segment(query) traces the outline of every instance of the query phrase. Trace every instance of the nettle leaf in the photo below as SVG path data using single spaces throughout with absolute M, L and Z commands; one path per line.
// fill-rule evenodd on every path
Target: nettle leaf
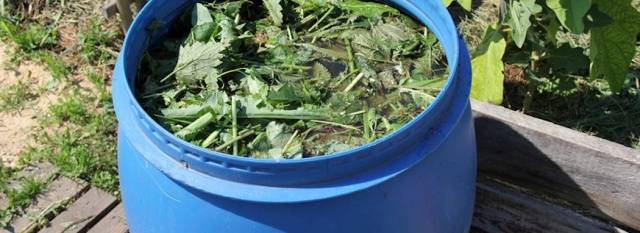
M 213 18 L 208 10 L 203 4 L 197 3 L 194 7 L 192 13 L 192 18 L 191 20 L 193 27 L 192 31 L 196 40 L 204 42 L 208 41 L 211 36 L 214 32 L 216 28 Z
M 268 11 L 270 17 L 273 21 L 276 26 L 282 26 L 283 20 L 283 16 L 282 11 L 283 9 L 281 5 L 280 6 L 281 2 L 280 0 L 263 0 L 263 2 Z
M 472 10 L 472 0 L 443 0 L 443 4 L 446 6 L 448 6 L 453 2 L 455 1 L 459 3 L 465 10 L 470 11 Z
M 605 26 L 591 29 L 591 40 L 590 57 L 592 62 L 590 71 L 592 78 L 604 77 L 608 82 L 612 90 L 617 91 L 621 90 L 625 82 L 631 62 L 636 52 L 636 46 L 637 36 L 640 31 L 640 14 L 635 8 L 631 6 L 631 0 L 623 0 L 613 3 L 607 0 L 594 0 L 594 4 L 598 6 L 599 10 L 604 13 L 613 18 L 613 22 Z
M 494 27 L 489 26 L 485 34 L 482 42 L 475 54 L 472 63 L 473 80 L 472 85 L 471 96 L 475 99 L 480 101 L 489 102 L 496 104 L 501 104 L 503 99 L 503 85 L 504 77 L 503 73 L 504 67 L 502 59 L 505 52 L 506 42 L 499 30 L 499 26 Z
M 357 0 L 348 0 L 343 3 L 339 5 L 340 8 L 348 11 L 355 15 L 369 18 L 373 18 L 380 17 L 386 13 L 395 14 L 399 14 L 398 10 L 385 4 L 383 4 L 372 2 L 365 2 Z
M 201 25 L 206 23 L 210 23 L 214 22 L 213 18 L 211 14 L 204 4 L 198 3 L 193 8 L 191 21 L 193 26 Z
M 191 84 L 206 77 L 210 73 L 216 71 L 216 67 L 222 63 L 221 59 L 225 56 L 221 53 L 225 50 L 225 46 L 221 43 L 213 42 L 205 43 L 196 41 L 194 43 L 185 45 L 180 48 L 177 65 L 174 71 L 177 80 L 185 84 Z
M 273 104 L 286 103 L 298 103 L 302 102 L 303 97 L 299 96 L 296 90 L 292 85 L 288 84 L 283 85 L 275 88 L 271 91 L 269 93 L 267 97 L 268 101 Z
M 546 2 L 547 6 L 555 12 L 556 16 L 562 25 L 567 28 L 573 33 L 578 34 L 584 32 L 584 24 L 583 20 L 586 14 L 589 10 L 591 6 L 591 0 L 547 0 Z
M 542 7 L 534 2 L 536 0 L 521 0 L 519 1 L 512 1 L 510 4 L 506 24 L 511 27 L 514 41 L 518 47 L 522 47 L 526 38 L 527 33 L 530 26 L 531 26 L 530 17 L 542 11 Z

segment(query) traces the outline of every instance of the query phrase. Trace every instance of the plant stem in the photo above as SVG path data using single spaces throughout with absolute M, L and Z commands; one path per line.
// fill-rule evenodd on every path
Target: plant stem
M 325 121 L 319 120 L 311 120 L 311 122 L 319 123 L 324 124 L 336 126 L 342 127 L 347 129 L 358 130 L 360 130 L 356 127 L 352 126 L 338 123 L 334 122 Z
M 238 133 L 237 118 L 237 109 L 236 96 L 232 96 L 231 104 L 232 112 L 231 110 L 232 116 L 232 134 L 233 138 L 237 138 Z M 238 141 L 235 141 L 233 144 L 233 155 L 237 155 L 238 153 Z
M 213 144 L 218 137 L 220 133 L 220 131 L 215 131 L 209 135 L 203 142 L 201 145 L 202 147 L 207 148 Z
M 533 96 L 536 86 L 536 85 L 533 80 L 530 79 L 527 87 L 527 91 L 523 104 L 522 112 L 524 113 L 528 112 L 531 106 L 533 100 Z M 538 67 L 537 66 L 537 62 L 539 58 L 538 52 L 534 50 L 531 55 L 530 69 L 532 72 L 536 72 Z
M 282 150 L 282 152 L 283 156 L 287 157 L 287 150 L 293 141 L 294 137 L 295 138 L 299 132 L 300 131 L 296 130 L 284 146 Z
M 215 148 L 216 151 L 222 151 L 233 144 L 250 136 L 256 133 L 255 132 L 254 130 L 250 130 L 245 133 L 239 135 L 241 136 L 236 137 L 233 139 L 220 146 Z
M 356 69 L 355 63 L 354 60 L 352 45 L 350 40 L 349 39 L 345 39 L 345 44 L 347 51 L 349 66 L 349 70 L 350 72 L 354 72 Z
M 342 91 L 344 92 L 348 92 L 364 77 L 364 73 L 360 73 L 360 74 L 356 76 L 354 80 Z
M 335 6 L 332 6 L 313 26 L 308 29 L 308 32 L 312 32 L 315 28 L 319 26 L 319 24 L 325 20 L 335 8 Z
M 177 136 L 183 139 L 186 139 L 191 135 L 197 132 L 206 126 L 213 121 L 214 117 L 212 113 L 208 112 L 186 127 L 176 133 L 176 137 Z

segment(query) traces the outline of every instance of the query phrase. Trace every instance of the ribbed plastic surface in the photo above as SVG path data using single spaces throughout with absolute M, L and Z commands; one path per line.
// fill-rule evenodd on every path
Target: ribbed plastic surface
M 439 0 L 423 1 L 386 1 L 426 24 L 439 39 L 448 59 L 451 77 L 436 101 L 413 121 L 394 133 L 372 143 L 347 151 L 326 156 L 290 161 L 255 160 L 209 151 L 190 144 L 175 137 L 152 120 L 137 103 L 133 93 L 137 66 L 144 52 L 193 1 L 165 0 L 151 0 L 131 26 L 114 72 L 113 95 L 119 126 L 118 152 L 122 194 L 131 231 L 135 232 L 466 232 L 470 225 L 475 191 L 476 157 L 473 125 L 468 100 L 471 78 L 469 57 L 463 42 L 459 37 L 448 13 Z M 147 29 L 150 24 L 163 26 L 151 36 Z

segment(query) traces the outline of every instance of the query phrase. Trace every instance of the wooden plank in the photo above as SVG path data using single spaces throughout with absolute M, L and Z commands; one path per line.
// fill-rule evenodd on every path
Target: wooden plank
M 116 1 L 114 0 L 112 0 L 110 1 L 102 7 L 102 10 L 101 10 L 103 17 L 107 18 L 111 18 L 112 17 L 118 13 L 118 6 Z
M 567 204 L 589 215 L 618 222 L 640 231 L 640 200 L 639 196 L 640 184 L 640 151 L 598 138 L 591 136 L 501 107 L 472 101 L 472 107 L 474 111 L 478 151 L 478 160 L 479 172 L 501 179 L 544 197 L 549 201 Z
M 519 192 L 506 186 L 488 179 L 480 179 L 477 188 L 476 205 L 473 222 L 473 232 L 502 233 L 527 233 L 538 232 L 542 233 L 549 232 L 578 233 L 588 232 L 593 233 L 627 232 L 610 224 L 586 217 L 566 208 L 546 202 L 525 194 Z
M 42 194 L 38 195 L 32 204 L 25 210 L 25 214 L 14 219 L 3 229 L 3 232 L 24 232 L 29 229 L 33 229 L 37 225 L 32 222 L 34 219 L 43 218 L 49 218 L 52 211 L 56 209 L 55 207 L 62 204 L 66 201 L 74 199 L 88 188 L 87 183 L 79 183 L 63 176 L 59 176 L 49 184 Z
M 34 165 L 30 165 L 24 168 L 17 172 L 8 183 L 9 188 L 16 189 L 21 189 L 23 182 L 27 179 L 34 179 L 40 181 L 45 182 L 52 178 L 58 171 L 56 167 L 50 163 L 46 162 L 42 162 Z M 0 209 L 4 209 L 8 207 L 8 201 L 4 194 L 0 192 Z
M 128 226 L 126 222 L 126 216 L 125 218 L 124 208 L 122 203 L 120 203 L 103 218 L 94 226 L 87 233 L 128 233 Z
M 57 216 L 39 232 L 46 233 L 56 233 L 63 232 L 68 233 L 85 232 L 112 209 L 117 203 L 117 199 L 112 195 L 94 187 L 79 198 L 64 211 Z
M 131 1 L 129 0 L 117 0 L 118 12 L 120 13 L 121 25 L 125 33 L 126 33 L 132 21 Z

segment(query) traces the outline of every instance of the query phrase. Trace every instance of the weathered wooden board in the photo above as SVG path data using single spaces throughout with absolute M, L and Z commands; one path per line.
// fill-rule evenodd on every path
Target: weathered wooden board
M 87 232 L 90 233 L 128 233 L 128 227 L 126 221 L 123 204 L 120 203 Z
M 40 181 L 45 182 L 53 177 L 57 172 L 57 170 L 53 164 L 46 162 L 28 166 L 19 171 L 15 175 L 8 183 L 8 187 L 15 189 L 21 189 L 23 182 L 27 179 L 34 179 Z M 0 193 L 0 209 L 4 209 L 8 207 L 8 201 L 4 194 Z
M 25 214 L 14 219 L 10 222 L 8 226 L 3 229 L 3 232 L 23 232 L 34 227 L 32 220 L 34 219 L 47 217 L 54 208 L 56 206 L 68 200 L 72 200 L 83 192 L 88 188 L 88 185 L 84 183 L 79 183 L 63 176 L 59 176 L 49 184 L 42 194 L 38 195 L 32 204 L 25 210 Z
M 117 14 L 118 12 L 118 8 L 117 1 L 115 0 L 109 0 L 102 8 L 102 13 L 103 17 L 108 18 L 109 18 Z
M 63 232 L 68 233 L 85 232 L 111 210 L 117 203 L 117 199 L 108 193 L 97 188 L 93 187 L 74 202 L 63 212 L 50 221 L 40 232 L 45 233 L 56 233 Z
M 595 233 L 626 232 L 610 224 L 586 217 L 566 208 L 543 201 L 526 194 L 521 193 L 504 185 L 498 183 L 487 179 L 480 179 L 477 188 L 476 204 L 473 223 L 474 231 L 477 232 L 500 233 L 544 233 L 551 232 L 574 233 L 582 233 L 586 232 Z
M 121 21 L 121 25 L 125 33 L 126 33 L 133 19 L 133 14 L 131 10 L 131 1 L 129 0 L 117 0 L 117 6 Z
M 475 117 L 478 151 L 479 172 L 511 183 L 547 198 L 547 200 L 561 202 L 590 215 L 618 222 L 640 231 L 640 151 L 585 134 L 497 106 L 476 102 L 472 102 Z

